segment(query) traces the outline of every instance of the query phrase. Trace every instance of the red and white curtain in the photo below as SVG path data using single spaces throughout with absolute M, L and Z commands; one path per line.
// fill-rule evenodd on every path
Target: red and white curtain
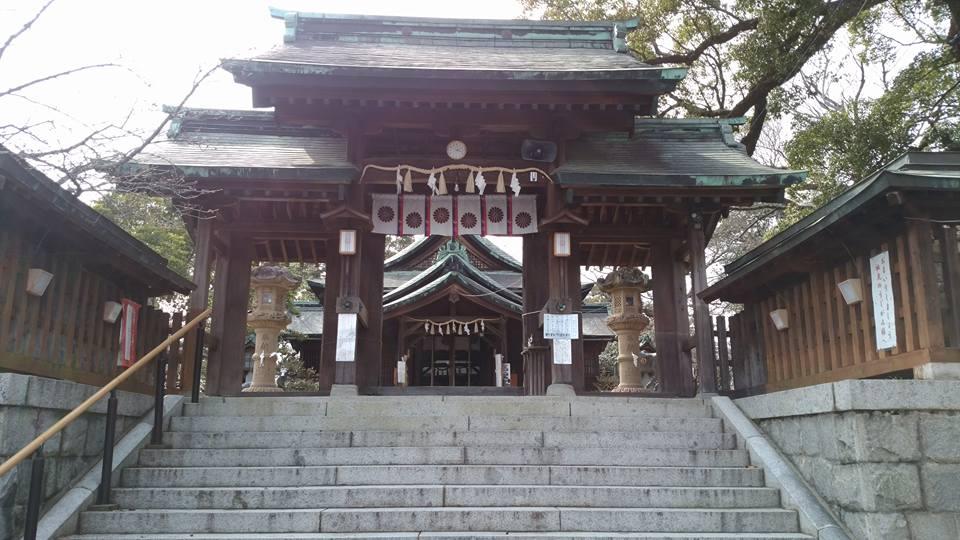
M 130 367 L 137 360 L 136 355 L 137 332 L 139 313 L 141 305 L 128 299 L 121 299 L 122 308 L 121 313 L 121 330 L 119 347 L 117 365 L 124 368 Z
M 436 235 L 449 236 L 474 235 L 510 236 L 534 233 L 538 230 L 536 195 L 511 196 L 502 194 L 492 195 L 459 195 L 431 196 L 404 194 L 373 194 L 372 216 L 375 233 L 398 235 Z

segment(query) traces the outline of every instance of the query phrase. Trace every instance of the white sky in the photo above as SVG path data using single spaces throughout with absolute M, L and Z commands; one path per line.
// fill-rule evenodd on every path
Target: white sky
M 161 105 L 178 103 L 192 85 L 197 75 L 213 66 L 220 58 L 243 55 L 282 44 L 283 22 L 269 17 L 269 6 L 315 12 L 473 18 L 517 18 L 523 15 L 518 0 L 485 0 L 481 2 L 455 2 L 440 0 L 334 0 L 320 1 L 252 0 L 58 0 L 29 31 L 15 42 L 0 61 L 0 86 L 4 89 L 53 73 L 89 64 L 116 63 L 122 67 L 98 69 L 35 86 L 27 95 L 30 99 L 54 106 L 80 123 L 96 126 L 106 122 L 121 122 L 132 109 L 137 113 L 132 119 L 135 128 L 149 129 L 162 119 Z M 227 72 L 220 70 L 202 85 L 187 105 L 194 107 L 227 108 L 251 108 L 250 88 L 235 83 Z M 5 37 L 18 29 L 43 5 L 41 0 L 0 0 L 0 36 Z M 0 118 L 23 125 L 49 118 L 51 112 L 14 96 L 0 100 Z M 492 239 L 518 259 L 522 253 L 520 238 Z M 55 132 L 56 142 L 69 143 L 76 132 L 61 124 Z
M 162 119 L 161 105 L 178 103 L 193 84 L 197 75 L 225 57 L 240 56 L 282 44 L 283 22 L 269 17 L 269 6 L 316 12 L 471 18 L 516 18 L 522 16 L 519 0 L 484 0 L 476 2 L 455 2 L 448 0 L 99 0 L 57 0 L 32 29 L 19 38 L 0 60 L 0 91 L 57 71 L 98 63 L 118 63 L 120 67 L 98 69 L 37 85 L 25 95 L 33 102 L 10 96 L 0 99 L 0 124 L 26 125 L 57 116 L 43 105 L 57 108 L 62 114 L 47 145 L 65 145 L 74 141 L 79 133 L 89 133 L 89 126 L 123 122 L 132 110 L 131 128 L 148 132 Z M 250 88 L 235 83 L 227 72 L 220 70 L 203 84 L 188 106 L 219 108 L 250 108 Z M 46 0 L 0 0 L 0 40 L 21 27 Z M 494 239 L 516 258 L 520 257 L 520 239 Z M 835 88 L 838 94 L 850 93 L 852 80 L 845 78 Z M 842 57 L 847 49 L 841 43 L 832 55 Z M 879 90 L 874 83 L 867 93 Z M 77 120 L 71 126 L 67 117 Z

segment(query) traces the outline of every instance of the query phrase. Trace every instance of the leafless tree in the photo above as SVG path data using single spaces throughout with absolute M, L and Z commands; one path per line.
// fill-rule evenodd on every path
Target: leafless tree
M 76 195 L 117 191 L 129 191 L 173 197 L 180 201 L 188 201 L 202 194 L 186 178 L 175 173 L 153 174 L 125 174 L 125 167 L 150 145 L 163 136 L 165 126 L 177 115 L 206 79 L 219 68 L 219 64 L 199 71 L 188 90 L 176 105 L 165 109 L 162 119 L 146 128 L 141 127 L 141 112 L 131 109 L 121 118 L 108 118 L 92 124 L 78 119 L 55 103 L 33 97 L 31 90 L 90 71 L 130 69 L 117 63 L 96 61 L 50 73 L 39 73 L 8 86 L 0 86 L 0 106 L 17 102 L 36 111 L 42 119 L 37 121 L 0 123 L 0 145 L 24 159 L 55 180 L 64 188 Z M 4 75 L 4 55 L 42 19 L 57 0 L 47 0 L 0 44 L 0 82 L 11 78 Z

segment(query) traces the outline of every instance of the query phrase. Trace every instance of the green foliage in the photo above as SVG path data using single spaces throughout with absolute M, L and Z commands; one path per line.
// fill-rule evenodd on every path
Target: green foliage
M 291 336 L 286 336 L 281 341 L 278 348 L 279 358 L 277 363 L 278 369 L 278 384 L 285 392 L 314 392 L 319 391 L 319 376 L 316 370 L 305 366 L 299 354 L 287 341 Z
M 619 385 L 618 356 L 618 346 L 616 340 L 612 340 L 606 346 L 599 356 L 599 373 L 594 383 L 596 390 L 602 392 L 610 392 Z
M 808 182 L 789 188 L 788 195 L 793 204 L 788 207 L 779 229 L 796 221 L 831 199 L 855 182 L 866 177 L 907 150 L 933 150 L 956 149 L 960 141 L 960 64 L 944 54 L 919 54 L 894 80 L 887 90 L 877 98 L 851 100 L 818 116 L 797 115 L 794 120 L 795 136 L 784 146 L 790 166 L 809 170 Z
M 415 238 L 410 236 L 401 236 L 387 235 L 385 245 L 385 260 L 395 255 L 415 242 Z
M 192 274 L 193 256 L 193 245 L 178 211 L 168 199 L 153 197 L 136 193 L 110 192 L 91 204 L 93 208 L 104 215 L 123 229 L 168 260 L 169 267 L 181 275 L 189 278 Z

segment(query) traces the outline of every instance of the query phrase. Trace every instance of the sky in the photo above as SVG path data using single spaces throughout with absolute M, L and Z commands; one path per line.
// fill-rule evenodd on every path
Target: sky
M 315 12 L 471 18 L 517 18 L 523 15 L 518 0 L 485 0 L 481 2 L 453 2 L 442 0 L 330 0 L 326 1 L 248 0 L 82 0 L 56 0 L 31 29 L 16 40 L 0 61 L 0 88 L 5 89 L 45 75 L 92 64 L 111 63 L 118 65 L 82 72 L 33 87 L 27 95 L 29 101 L 15 97 L 0 98 L 0 119 L 23 126 L 55 116 L 61 118 L 46 144 L 67 145 L 104 122 L 121 124 L 129 117 L 129 127 L 148 132 L 162 120 L 161 106 L 179 103 L 193 85 L 199 74 L 208 71 L 221 58 L 244 56 L 282 44 L 283 22 L 269 17 L 269 7 Z M 218 108 L 251 108 L 250 88 L 234 83 L 230 74 L 218 69 L 189 100 L 188 106 Z M 45 0 L 0 0 L 0 37 L 10 35 L 34 15 Z M 522 245 L 519 238 L 491 239 L 519 259 Z M 60 111 L 52 115 L 51 106 Z
M 314 12 L 473 18 L 517 18 L 523 16 L 519 0 L 484 0 L 477 2 L 453 2 L 446 0 L 85 0 L 56 0 L 34 26 L 19 37 L 0 60 L 0 91 L 44 75 L 92 64 L 111 63 L 115 66 L 86 71 L 32 87 L 23 98 L 14 96 L 0 97 L 0 124 L 27 125 L 54 117 L 58 119 L 41 145 L 62 148 L 105 123 L 121 125 L 140 132 L 149 132 L 163 120 L 162 105 L 180 103 L 200 73 L 208 71 L 221 58 L 249 55 L 282 44 L 283 22 L 269 17 L 269 6 Z M 186 105 L 194 107 L 227 108 L 251 108 L 250 88 L 234 83 L 229 73 L 218 69 L 199 89 Z M 0 0 L 0 40 L 18 29 L 48 0 Z M 510 253 L 520 259 L 520 239 L 493 239 Z M 834 86 L 835 97 L 851 92 L 852 79 L 844 76 Z M 829 60 L 840 63 L 849 50 L 840 38 Z M 872 73 L 866 94 L 879 93 L 878 76 Z M 778 123 L 789 136 L 789 118 Z M 135 139 L 124 147 L 136 147 Z

